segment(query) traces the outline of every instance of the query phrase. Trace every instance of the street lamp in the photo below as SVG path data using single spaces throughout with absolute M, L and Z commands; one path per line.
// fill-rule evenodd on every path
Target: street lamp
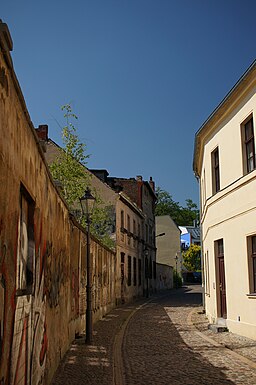
M 145 262 L 145 270 L 146 286 L 146 298 L 150 297 L 149 296 L 149 281 L 148 283 L 149 276 L 149 272 L 148 259 L 149 251 L 146 247 L 144 250 Z
M 92 341 L 92 302 L 92 274 L 91 269 L 90 246 L 90 229 L 91 215 L 93 211 L 95 200 L 95 198 L 93 197 L 89 188 L 87 188 L 84 195 L 80 198 L 80 202 L 82 210 L 82 213 L 85 218 L 87 226 L 87 245 L 86 249 L 87 271 L 87 282 L 86 291 L 87 295 L 86 318 L 86 343 L 91 345 Z
M 178 287 L 178 274 L 177 269 L 178 257 L 177 252 L 175 257 L 176 267 L 176 275 L 175 273 L 176 279 L 176 290 Z

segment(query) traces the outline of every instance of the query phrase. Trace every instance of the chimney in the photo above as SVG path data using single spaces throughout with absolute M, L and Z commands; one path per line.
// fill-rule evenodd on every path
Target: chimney
M 39 139 L 44 141 L 48 141 L 48 125 L 39 125 L 37 129 L 36 127 L 36 132 Z
M 151 176 L 150 179 L 149 183 L 153 191 L 155 191 L 155 183 L 152 178 Z
M 109 174 L 107 170 L 103 169 L 92 169 L 88 170 L 90 171 L 98 178 L 102 181 L 102 182 L 107 183 L 108 176 Z

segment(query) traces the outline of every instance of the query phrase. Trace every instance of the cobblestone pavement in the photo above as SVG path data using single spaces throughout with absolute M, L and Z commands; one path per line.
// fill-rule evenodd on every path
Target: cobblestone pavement
M 222 333 L 217 336 L 206 328 L 207 323 L 203 314 L 198 314 L 201 308 L 195 305 L 200 305 L 200 288 L 192 285 L 186 288 L 171 292 L 168 296 L 151 302 L 134 315 L 131 319 L 126 330 L 123 348 L 123 354 L 125 362 L 125 369 L 126 385 L 140 385 L 144 384 L 151 385 L 202 384 L 206 385 L 211 384 L 221 385 L 228 384 L 256 384 L 256 362 L 254 357 L 255 368 L 250 360 L 246 361 L 239 355 L 234 353 L 223 346 L 229 342 L 235 346 L 240 340 L 240 348 L 255 349 L 256 342 L 233 335 L 229 333 Z M 248 358 L 253 359 L 253 353 L 248 353 Z M 194 322 L 202 330 L 197 329 L 192 322 Z M 222 345 L 215 340 L 222 341 L 226 341 Z M 247 347 L 250 341 L 250 348 Z
M 93 344 L 89 346 L 85 344 L 85 338 L 75 340 L 61 362 L 50 385 L 112 385 L 114 382 L 114 369 L 115 367 L 114 358 L 116 350 L 116 337 L 124 328 L 125 323 L 132 314 L 146 299 L 143 299 L 131 305 L 126 305 L 115 309 L 94 325 L 93 332 Z
M 201 310 L 201 288 L 195 284 L 181 289 L 169 291 L 152 298 L 146 303 L 142 300 L 132 305 L 126 305 L 114 310 L 102 320 L 97 322 L 94 328 L 94 346 L 86 346 L 83 339 L 74 342 L 64 358 L 53 380 L 52 385 L 64 384 L 69 385 L 83 384 L 98 385 L 186 385 L 203 384 L 220 385 L 233 384 L 256 385 L 256 342 L 230 333 L 223 333 L 215 334 L 207 328 L 208 322 Z

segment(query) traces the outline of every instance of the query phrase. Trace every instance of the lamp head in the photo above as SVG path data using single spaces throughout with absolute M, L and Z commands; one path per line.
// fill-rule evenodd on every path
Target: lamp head
M 89 188 L 87 188 L 84 194 L 80 199 L 80 202 L 81 206 L 83 215 L 89 216 L 92 214 L 94 207 L 95 201 L 95 197 L 93 197 Z

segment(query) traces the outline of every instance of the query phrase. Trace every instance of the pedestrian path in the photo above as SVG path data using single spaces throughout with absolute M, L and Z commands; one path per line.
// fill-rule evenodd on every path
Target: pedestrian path
M 230 333 L 215 334 L 207 328 L 208 324 L 200 306 L 201 300 L 200 287 L 195 285 L 159 294 L 145 303 L 143 299 L 131 305 L 125 305 L 114 310 L 94 326 L 94 344 L 90 346 L 85 345 L 84 338 L 75 340 L 60 365 L 53 380 L 52 385 L 80 385 L 84 384 L 97 385 L 166 385 L 189 384 L 218 385 L 235 384 L 256 385 L 256 342 Z
M 120 361 L 117 360 L 117 349 L 118 343 L 117 338 L 119 334 L 125 328 L 125 323 L 132 314 L 138 308 L 144 303 L 143 299 L 131 305 L 125 305 L 115 309 L 95 324 L 93 332 L 93 344 L 88 346 L 85 343 L 84 337 L 74 341 L 59 366 L 52 381 L 51 385 L 81 385 L 85 384 L 90 385 L 113 385 L 111 384 L 122 385 L 117 382 L 115 378 L 119 379 L 118 374 L 120 371 Z

